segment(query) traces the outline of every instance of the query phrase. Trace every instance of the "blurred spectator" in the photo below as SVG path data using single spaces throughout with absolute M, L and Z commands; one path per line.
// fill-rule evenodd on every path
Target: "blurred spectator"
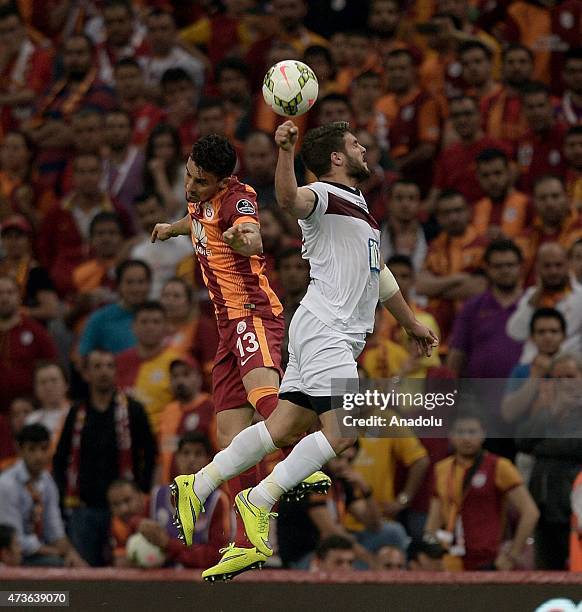
M 145 493 L 150 490 L 155 461 L 156 445 L 143 406 L 118 391 L 115 384 L 116 368 L 113 354 L 100 350 L 92 350 L 85 360 L 83 375 L 88 385 L 88 395 L 72 407 L 66 419 L 53 462 L 54 476 L 60 491 L 62 504 L 68 515 L 68 530 L 72 542 L 84 559 L 93 567 L 104 564 L 104 546 L 108 536 L 109 516 L 107 501 L 107 491 L 111 483 L 118 478 L 133 479 Z
M 218 344 L 218 334 L 216 321 L 214 316 L 201 311 L 197 297 L 194 292 L 190 283 L 183 279 L 178 277 L 168 280 L 161 292 L 160 301 L 166 312 L 168 332 L 166 339 L 167 345 L 173 347 L 183 355 L 192 354 L 201 366 L 204 378 L 205 387 L 211 389 L 210 381 L 211 373 Z
M 501 86 L 493 77 L 493 50 L 479 40 L 470 40 L 460 45 L 458 51 L 459 59 L 463 70 L 462 75 L 464 81 L 468 89 L 466 93 L 480 102 L 489 99 L 501 91 Z
M 11 2 L 0 7 L 0 38 L 3 50 L 0 74 L 2 84 L 0 94 L 1 119 L 0 124 L 3 132 L 20 127 L 20 123 L 31 116 L 35 98 L 39 96 L 50 81 L 52 76 L 52 57 L 51 50 L 38 44 L 29 37 L 24 23 L 16 4 Z
M 359 76 L 370 71 L 380 73 L 377 56 L 369 34 L 364 30 L 352 29 L 346 32 L 346 42 L 348 54 L 348 60 L 347 64 L 338 70 L 337 81 L 338 91 L 342 93 L 347 93 Z M 376 99 L 380 92 L 376 91 Z
M 506 459 L 483 450 L 482 446 L 485 436 L 485 430 L 479 415 L 461 411 L 452 425 L 451 442 L 455 454 L 435 464 L 434 490 L 425 532 L 437 538 L 448 551 L 445 563 L 446 569 L 485 570 L 512 570 L 518 564 L 527 539 L 531 536 L 539 516 L 539 511 L 527 490 L 517 469 Z M 506 504 L 514 509 L 519 517 L 510 548 L 506 551 L 501 549 Z
M 52 194 L 48 190 L 43 192 L 38 183 L 38 178 L 34 166 L 35 147 L 29 137 L 23 131 L 11 131 L 3 135 L 0 147 L 0 220 L 14 213 L 24 215 L 34 228 L 37 228 L 46 210 L 53 202 Z
M 72 141 L 69 125 L 72 114 L 79 109 L 90 106 L 105 111 L 114 107 L 114 99 L 112 90 L 97 78 L 97 72 L 94 66 L 94 48 L 89 38 L 81 34 L 73 34 L 63 44 L 60 55 L 64 72 L 63 78 L 55 82 L 36 103 L 34 116 L 22 125 L 35 143 L 43 149 L 37 160 L 41 177 L 47 185 L 53 185 L 58 175 L 64 167 L 66 149 Z
M 349 122 L 353 120 L 353 110 L 350 105 L 349 100 L 345 95 L 337 93 L 331 93 L 318 100 L 316 109 L 317 113 L 317 117 L 316 122 L 318 126 L 338 121 L 345 121 Z
M 319 92 L 319 97 L 323 98 L 330 93 L 339 93 L 336 80 L 337 76 L 337 69 L 331 52 L 328 47 L 318 45 L 314 45 L 306 48 L 303 57 L 303 62 L 312 68 L 318 80 Z
M 573 286 L 582 289 L 582 238 L 578 238 L 572 245 L 569 252 L 570 273 Z
M 566 134 L 564 141 L 563 155 L 565 164 L 564 177 L 568 199 L 571 203 L 574 212 L 578 214 L 582 213 L 582 125 L 576 125 L 569 128 Z
M 123 250 L 123 236 L 121 220 L 115 212 L 104 211 L 97 214 L 91 222 L 89 229 L 89 245 L 93 258 L 77 266 L 73 271 L 73 282 L 75 287 L 77 300 L 85 296 L 89 301 L 88 307 L 90 310 L 114 301 L 115 277 L 115 270 Z
M 170 68 L 164 72 L 161 78 L 161 92 L 166 122 L 178 130 L 183 154 L 188 155 L 195 140 L 199 137 L 197 112 L 203 107 L 202 100 L 198 103 L 199 94 L 194 83 L 188 74 L 180 68 Z
M 232 139 L 244 140 L 248 134 L 250 127 L 251 109 L 252 103 L 251 88 L 249 80 L 249 67 L 243 62 L 235 58 L 229 58 L 221 61 L 215 68 L 215 78 L 218 94 L 223 101 L 227 115 L 227 135 Z
M 397 321 L 386 309 L 382 309 L 379 322 L 375 327 L 374 336 L 381 338 L 388 338 L 406 350 L 409 357 L 402 367 L 400 375 L 415 378 L 425 378 L 430 368 L 441 366 L 437 350 L 429 357 L 419 356 L 416 348 Z M 440 339 L 440 330 L 434 317 L 418 304 L 418 299 L 415 293 L 415 271 L 410 257 L 403 255 L 394 255 L 386 260 L 386 264 L 393 274 L 399 286 L 402 295 L 409 305 L 418 320 L 431 329 Z M 368 338 L 368 344 L 374 341 Z M 385 350 L 389 350 L 387 345 Z
M 143 70 L 139 63 L 133 58 L 126 58 L 119 61 L 114 67 L 115 90 L 120 108 L 130 115 L 132 127 L 132 143 L 138 146 L 144 145 L 147 141 L 151 132 L 156 125 L 161 122 L 164 116 L 163 110 L 148 100 Z
M 220 556 L 219 550 L 234 540 L 236 528 L 235 518 L 228 495 L 219 487 L 210 496 L 205 504 L 205 512 L 198 518 L 193 547 L 186 548 L 178 538 L 178 532 L 173 522 L 173 505 L 168 485 L 163 485 L 152 489 L 150 518 L 142 521 L 139 525 L 139 531 L 153 544 L 165 551 L 168 560 L 175 564 L 198 568 L 207 567 L 217 562 Z M 191 431 L 181 436 L 175 455 L 176 474 L 195 473 L 208 464 L 212 457 L 212 450 L 208 438 L 199 432 Z
M 417 280 L 417 292 L 429 296 L 429 311 L 435 316 L 442 333 L 441 342 L 446 344 L 452 326 L 455 310 L 468 298 L 483 292 L 486 287 L 486 280 L 481 273 L 483 255 L 488 241 L 485 237 L 478 234 L 475 228 L 470 225 L 470 212 L 466 201 L 460 193 L 453 191 L 443 191 L 436 202 L 436 218 L 442 230 L 438 237 L 431 242 L 423 270 L 419 274 Z
M 562 153 L 566 126 L 554 118 L 554 110 L 548 88 L 541 83 L 533 82 L 526 85 L 522 88 L 523 111 L 527 122 L 528 130 L 517 142 L 516 157 L 521 174 L 520 184 L 525 193 L 531 193 L 537 178 L 548 173 L 561 173 L 563 166 Z
M 436 100 L 420 88 L 414 58 L 411 52 L 405 49 L 396 49 L 384 57 L 384 64 L 388 93 L 378 101 L 377 108 L 385 114 L 388 122 L 390 151 L 396 167 L 403 177 L 418 183 L 424 196 L 430 186 L 432 174 L 432 162 L 436 153 L 441 133 L 441 114 Z
M 488 135 L 493 138 L 505 140 L 514 145 L 527 131 L 528 127 L 523 110 L 521 91 L 531 78 L 533 70 L 533 53 L 529 48 L 521 45 L 510 45 L 503 51 L 502 70 L 502 86 L 501 90 L 481 100 L 481 108 L 483 116 L 483 124 Z
M 125 233 L 129 233 L 131 223 L 127 212 L 119 208 L 100 187 L 100 180 L 102 171 L 101 160 L 97 154 L 82 153 L 76 156 L 73 163 L 73 191 L 47 213 L 41 226 L 37 243 L 41 261 L 48 269 L 59 295 L 64 296 L 74 291 L 72 277 L 73 269 L 87 259 L 89 232 L 91 221 L 99 212 L 108 211 L 117 212 L 121 218 Z
M 113 66 L 119 61 L 127 57 L 140 57 L 146 54 L 145 33 L 144 28 L 135 17 L 131 2 L 127 0 L 108 0 L 101 8 L 101 13 L 104 30 L 104 40 L 98 43 L 96 50 L 96 57 L 99 78 L 105 83 L 113 84 Z
M 173 222 L 183 217 L 185 213 L 184 164 L 180 140 L 178 133 L 174 128 L 167 124 L 158 124 L 151 133 L 146 147 L 145 158 L 144 189 L 146 193 L 158 193 L 162 199 L 168 222 Z
M 574 126 L 582 123 L 582 47 L 576 47 L 570 49 L 566 52 L 562 69 L 562 77 L 564 85 L 564 93 L 561 99 L 558 111 L 559 117 L 562 121 L 570 126 Z
M 567 251 L 575 241 L 582 236 L 582 222 L 572 210 L 569 202 L 564 184 L 559 177 L 550 175 L 542 175 L 537 178 L 534 185 L 533 196 L 536 216 L 532 225 L 517 236 L 515 240 L 521 249 L 524 256 L 524 274 L 527 286 L 535 282 L 534 269 L 535 260 L 541 246 L 549 242 L 557 242 Z
M 338 571 L 352 570 L 356 557 L 353 543 L 348 539 L 340 535 L 331 535 L 321 541 L 316 551 L 316 558 L 312 564 L 313 569 L 334 574 Z
M 367 20 L 367 28 L 368 32 L 371 36 L 373 45 L 378 54 L 382 56 L 397 48 L 409 48 L 420 54 L 420 51 L 410 45 L 403 34 L 402 20 L 403 14 L 400 6 L 397 0 L 370 0 Z
M 354 119 L 352 129 L 357 130 L 362 129 L 367 131 L 376 138 L 381 148 L 386 150 L 388 143 L 387 139 L 388 135 L 388 128 L 386 116 L 380 111 L 376 109 L 376 105 L 382 94 L 382 79 L 379 73 L 369 70 L 358 75 L 351 84 L 350 91 L 350 103 L 354 111 Z
M 187 355 L 173 360 L 169 366 L 170 382 L 173 400 L 164 407 L 161 413 L 158 433 L 159 461 L 161 472 L 161 483 L 167 486 L 176 475 L 192 472 L 180 471 L 174 464 L 174 454 L 178 449 L 178 442 L 184 434 L 194 431 L 203 435 L 216 447 L 216 438 L 214 408 L 211 397 L 207 393 L 201 392 L 202 379 L 199 364 L 191 357 Z M 208 457 L 212 455 L 209 449 Z
M 582 491 L 581 485 L 582 481 L 581 473 L 579 473 L 573 485 L 571 495 L 572 517 L 572 528 L 570 536 L 569 555 L 569 560 L 568 567 L 570 572 L 578 572 L 582 571 L 582 501 L 581 497 Z
M 449 100 L 449 108 L 452 125 L 459 141 L 450 145 L 440 152 L 435 165 L 435 171 L 432 190 L 429 198 L 431 202 L 435 201 L 441 191 L 450 189 L 454 189 L 462 194 L 469 204 L 473 204 L 483 197 L 483 192 L 479 183 L 476 179 L 476 159 L 482 151 L 492 148 L 507 148 L 502 141 L 495 140 L 484 134 L 481 125 L 481 118 L 477 99 L 467 96 L 459 96 Z
M 521 363 L 514 366 L 507 381 L 505 391 L 506 395 L 501 406 L 501 413 L 506 422 L 510 423 L 523 418 L 533 407 L 533 402 L 536 398 L 539 391 L 540 379 L 546 378 L 552 360 L 560 351 L 562 344 L 566 338 L 566 321 L 562 313 L 554 308 L 546 307 L 540 307 L 533 313 L 530 323 L 530 340 L 536 351 L 532 363 Z
M 487 148 L 479 153 L 476 157 L 476 175 L 484 196 L 474 204 L 472 224 L 479 234 L 487 234 L 490 239 L 513 238 L 522 232 L 529 223 L 531 215 L 529 197 L 514 189 L 512 173 L 509 160 L 505 151 L 494 148 Z
M 543 570 L 564 570 L 568 554 L 568 546 L 571 528 L 571 514 L 570 495 L 573 483 L 579 473 L 582 460 L 582 441 L 580 437 L 580 394 L 582 379 L 582 366 L 576 358 L 566 352 L 554 357 L 548 371 L 549 378 L 555 379 L 551 388 L 553 392 L 546 403 L 517 430 L 519 450 L 534 455 L 535 459 L 529 486 L 532 496 L 540 510 L 540 517 L 534 537 L 535 551 L 535 568 Z
M 132 141 L 132 131 L 131 118 L 128 112 L 119 109 L 111 111 L 106 114 L 104 123 L 105 145 L 104 153 L 106 190 L 110 197 L 115 198 L 116 202 L 125 209 L 128 213 L 132 213 L 132 207 L 135 197 L 143 190 L 142 179 L 144 168 L 144 154 Z
M 21 300 L 19 288 L 15 279 L 9 276 L 0 276 L 0 363 L 2 371 L 0 378 L 0 413 L 5 412 L 13 398 L 28 394 L 32 389 L 34 366 L 39 359 L 56 359 L 56 349 L 53 341 L 42 325 L 20 311 Z
M 68 384 L 63 368 L 56 362 L 47 361 L 38 363 L 34 372 L 34 394 L 39 407 L 26 417 L 26 425 L 39 423 L 48 429 L 55 449 L 65 420 L 71 407 L 71 403 L 68 397 Z
M 373 498 L 371 489 L 362 476 L 351 467 L 353 461 L 358 451 L 357 447 L 352 447 L 326 464 L 325 470 L 332 478 L 332 487 L 327 496 L 319 494 L 310 494 L 298 502 L 282 502 L 279 507 L 277 526 L 279 549 L 284 566 L 296 569 L 307 569 L 320 542 L 333 535 L 338 535 L 351 541 L 356 558 L 366 566 L 375 568 L 374 552 L 384 544 L 396 545 L 404 547 L 406 543 L 406 534 L 402 526 L 394 523 L 382 523 L 379 505 Z M 345 520 L 349 514 L 359 525 L 359 533 L 349 534 L 344 525 Z M 306 536 L 299 540 L 295 537 L 300 532 Z
M 52 282 L 46 269 L 39 265 L 33 256 L 33 246 L 32 242 L 33 230 L 26 218 L 20 215 L 12 215 L 4 220 L 0 227 L 0 235 L 4 256 L 0 260 L 0 275 L 12 276 L 17 282 L 22 298 L 22 305 L 21 312 L 45 324 L 59 315 L 59 301 Z
M 444 571 L 442 559 L 446 551 L 437 543 L 436 538 L 425 538 L 421 540 L 413 540 L 410 544 L 407 551 L 408 557 L 408 569 L 411 571 Z
M 420 190 L 416 183 L 407 180 L 399 179 L 392 184 L 386 210 L 386 220 L 381 227 L 381 254 L 384 262 L 395 255 L 406 255 L 410 257 L 417 271 L 423 267 L 426 257 L 428 248 L 424 231 L 418 220 L 421 202 Z
M 40 424 L 26 425 L 17 436 L 20 458 L 16 464 L 0 475 L 0 514 L 5 522 L 15 528 L 18 535 L 23 556 L 23 564 L 34 566 L 61 566 L 84 567 L 85 563 L 66 536 L 60 510 L 57 486 L 47 469 L 50 463 L 50 435 L 48 430 Z
M 162 76 L 166 70 L 180 68 L 186 72 L 192 79 L 198 91 L 201 91 L 204 85 L 204 64 L 199 58 L 192 55 L 179 42 L 177 34 L 175 19 L 171 12 L 162 8 L 153 8 L 148 13 L 146 19 L 147 33 L 146 40 L 148 51 L 139 58 L 145 70 L 146 82 L 151 86 L 156 87 L 160 85 Z
M 190 238 L 182 235 L 170 243 L 152 244 L 151 237 L 154 228 L 157 223 L 165 222 L 168 216 L 163 204 L 158 194 L 150 192 L 137 197 L 133 204 L 139 227 L 140 233 L 136 238 L 130 252 L 130 258 L 146 262 L 153 273 L 150 294 L 153 298 L 158 299 L 165 283 L 171 278 L 176 276 L 184 260 L 192 257 L 192 243 Z M 180 218 L 184 217 L 185 211 L 181 211 Z
M 3 523 L 0 526 L 0 568 L 5 567 L 16 567 L 21 565 L 22 561 L 22 550 L 16 529 L 10 525 Z
M 18 435 L 26 423 L 27 418 L 33 413 L 35 407 L 31 399 L 23 397 L 16 397 L 11 401 L 7 414 L 0 415 L 0 472 L 11 466 L 17 461 L 18 457 L 17 439 Z
M 380 568 L 386 570 L 406 570 L 406 556 L 404 551 L 399 548 L 392 546 L 382 546 L 377 552 L 377 560 Z
M 513 242 L 504 239 L 492 242 L 487 248 L 483 256 L 485 272 L 490 284 L 489 288 L 483 293 L 467 300 L 455 320 L 447 358 L 447 365 L 458 377 L 473 378 L 506 378 L 521 355 L 522 345 L 508 336 L 506 330 L 507 321 L 516 309 L 522 290 L 520 284 L 521 266 L 523 258 L 519 249 Z
M 243 148 L 243 165 L 245 173 L 241 180 L 253 187 L 257 194 L 257 199 L 262 210 L 269 207 L 277 207 L 274 180 L 277 157 L 277 150 L 272 134 L 257 130 L 251 132 L 246 138 Z
M 142 521 L 148 517 L 148 499 L 134 482 L 128 479 L 120 479 L 112 482 L 107 489 L 107 499 L 111 516 L 110 529 L 113 567 L 127 567 L 133 565 L 126 553 L 126 545 L 130 536 L 137 532 L 138 527 Z
M 290 323 L 292 318 L 307 290 L 310 280 L 310 269 L 308 260 L 303 259 L 301 249 L 297 247 L 290 247 L 278 253 L 277 264 L 277 269 L 279 281 L 284 295 L 282 302 L 284 309 L 283 314 L 285 318 L 286 328 L 285 336 L 282 343 L 282 363 L 286 366 L 288 359 L 288 332 Z
M 148 265 L 138 260 L 125 260 L 116 268 L 116 281 L 119 298 L 118 302 L 102 307 L 92 314 L 87 322 L 80 339 L 78 350 L 81 357 L 87 357 L 91 351 L 98 349 L 118 353 L 136 345 L 136 340 L 132 326 L 134 318 L 134 309 L 146 300 L 150 292 L 152 274 Z
M 265 261 L 265 271 L 270 284 L 276 294 L 282 297 L 282 290 L 279 284 L 276 263 L 279 253 L 291 246 L 293 241 L 286 231 L 286 219 L 281 211 L 278 207 L 264 209 L 260 213 L 260 230 Z
M 378 138 L 367 130 L 359 129 L 354 133 L 359 143 L 366 148 L 366 162 L 371 172 L 371 176 L 359 183 L 359 187 L 366 200 L 370 214 L 380 223 L 384 222 L 386 211 L 386 201 L 389 197 L 391 186 L 399 176 L 394 167 L 391 160 L 384 159 L 384 152 L 379 145 Z
M 535 286 L 529 287 L 521 298 L 516 309 L 507 322 L 507 333 L 518 342 L 525 342 L 528 338 L 531 318 L 538 307 L 550 307 L 555 308 L 563 314 L 566 320 L 567 337 L 562 348 L 567 351 L 571 351 L 578 355 L 582 353 L 582 291 L 572 286 L 569 275 L 567 253 L 558 243 L 545 243 L 539 247 L 537 254 L 536 267 L 538 282 Z M 530 340 L 525 344 L 521 358 L 521 362 L 530 363 L 535 356 L 535 348 Z
M 117 368 L 117 387 L 140 402 L 145 407 L 153 433 L 158 434 L 161 412 L 172 398 L 169 369 L 170 363 L 180 355 L 175 348 L 163 346 L 167 330 L 165 310 L 159 302 L 150 301 L 138 305 L 134 311 L 133 329 L 136 339 L 136 346 L 122 351 L 116 356 Z

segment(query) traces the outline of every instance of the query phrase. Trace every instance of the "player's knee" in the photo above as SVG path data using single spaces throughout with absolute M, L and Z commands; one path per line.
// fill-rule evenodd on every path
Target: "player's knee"
M 330 436 L 324 431 L 329 443 L 337 455 L 341 454 L 345 450 L 349 448 L 355 444 L 358 438 L 354 437 L 338 437 Z
M 218 430 L 216 434 L 217 442 L 220 450 L 223 450 L 228 447 L 231 443 L 237 432 L 231 431 L 224 431 Z
M 303 434 L 303 432 L 295 431 L 284 423 L 276 419 L 267 419 L 266 424 L 267 428 L 275 446 L 279 448 L 283 448 L 297 443 Z

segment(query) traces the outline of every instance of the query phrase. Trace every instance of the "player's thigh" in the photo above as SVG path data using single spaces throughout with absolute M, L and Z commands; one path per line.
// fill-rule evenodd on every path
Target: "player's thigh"
M 247 393 L 259 387 L 271 387 L 277 389 L 279 388 L 280 380 L 280 375 L 277 369 L 265 367 L 259 367 L 250 371 L 242 377 L 242 381 Z
M 304 433 L 314 424 L 317 419 L 316 413 L 312 410 L 298 405 L 290 401 L 280 399 L 276 408 L 266 421 L 267 428 L 275 445 L 280 448 L 291 445 L 297 442 Z
M 226 448 L 231 443 L 233 438 L 239 433 L 251 425 L 254 415 L 254 409 L 249 404 L 238 408 L 229 409 L 218 412 L 216 416 L 217 430 L 217 441 L 221 449 Z

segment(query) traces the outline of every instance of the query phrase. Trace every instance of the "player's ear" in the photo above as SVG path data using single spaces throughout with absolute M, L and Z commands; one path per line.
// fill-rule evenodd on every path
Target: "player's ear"
M 227 187 L 229 180 L 230 177 L 226 177 L 218 181 L 217 186 L 219 189 L 220 190 L 224 189 Z
M 340 152 L 335 152 L 335 151 L 331 153 L 331 161 L 332 165 L 337 166 L 339 166 L 343 164 L 343 158 Z

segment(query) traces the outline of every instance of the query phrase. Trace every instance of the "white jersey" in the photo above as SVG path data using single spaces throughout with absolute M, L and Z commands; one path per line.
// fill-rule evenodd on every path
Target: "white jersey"
M 310 260 L 311 282 L 301 304 L 325 324 L 333 329 L 347 334 L 372 332 L 374 325 L 375 309 L 379 299 L 380 248 L 380 232 L 378 224 L 370 214 L 364 197 L 359 190 L 338 184 L 319 181 L 306 186 L 316 194 L 315 208 L 308 218 L 298 220 L 303 236 L 303 258 Z

